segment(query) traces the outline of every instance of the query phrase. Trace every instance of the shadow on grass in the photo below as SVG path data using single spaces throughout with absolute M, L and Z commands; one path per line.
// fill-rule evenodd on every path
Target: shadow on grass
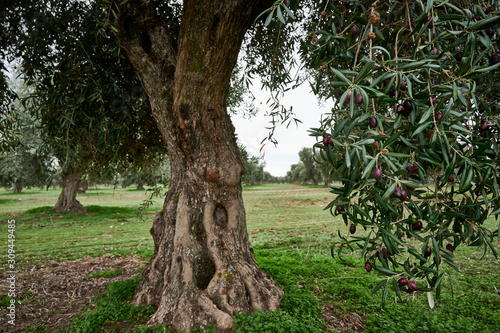
M 25 211 L 24 214 L 37 214 L 42 213 L 63 215 L 83 215 L 87 214 L 100 215 L 98 216 L 105 215 L 111 215 L 119 213 L 120 214 L 129 215 L 138 214 L 138 208 L 128 207 L 102 206 L 91 205 L 86 207 L 88 212 L 84 213 L 63 212 L 57 213 L 53 212 L 52 206 L 44 206 L 31 209 Z

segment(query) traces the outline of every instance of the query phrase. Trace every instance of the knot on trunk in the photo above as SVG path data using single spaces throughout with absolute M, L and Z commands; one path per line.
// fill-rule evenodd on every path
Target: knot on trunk
M 227 211 L 224 206 L 218 204 L 215 208 L 213 217 L 216 224 L 217 225 L 223 228 L 225 228 L 227 225 L 228 219 L 227 215 Z
M 215 182 L 219 179 L 220 175 L 219 176 L 219 171 L 207 171 L 207 175 L 206 176 L 207 180 L 211 182 Z

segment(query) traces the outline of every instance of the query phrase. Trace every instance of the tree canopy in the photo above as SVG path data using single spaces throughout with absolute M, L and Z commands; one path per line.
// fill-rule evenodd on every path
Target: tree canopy
M 137 77 L 115 37 L 107 20 L 107 13 L 101 1 L 89 3 L 74 1 L 43 2 L 14 2 L 3 9 L 4 21 L 1 27 L 7 32 L 2 36 L 6 45 L 3 53 L 6 61 L 20 60 L 22 68 L 18 70 L 33 92 L 26 98 L 31 104 L 30 111 L 40 122 L 40 135 L 52 153 L 59 161 L 59 165 L 66 170 L 83 168 L 96 170 L 111 163 L 125 165 L 145 162 L 146 158 L 155 158 L 157 153 L 163 154 L 165 150 L 151 113 L 149 103 Z

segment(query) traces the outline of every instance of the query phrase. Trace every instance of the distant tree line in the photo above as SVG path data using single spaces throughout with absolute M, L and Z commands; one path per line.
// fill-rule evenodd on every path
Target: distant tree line
M 326 186 L 330 186 L 334 177 L 334 173 L 328 163 L 325 162 L 321 157 L 319 153 L 315 153 L 312 148 L 302 148 L 299 152 L 299 162 L 292 165 L 290 170 L 289 170 L 284 178 L 284 182 L 289 183 L 311 183 L 313 186 L 322 183 Z

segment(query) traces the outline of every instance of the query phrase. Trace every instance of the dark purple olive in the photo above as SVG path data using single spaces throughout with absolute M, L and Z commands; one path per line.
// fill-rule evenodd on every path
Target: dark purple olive
M 436 105 L 437 101 L 435 96 L 431 96 L 430 98 L 429 96 L 428 105 L 433 106 L 431 105 Z
M 370 262 L 366 261 L 365 264 L 365 268 L 367 272 L 371 272 L 372 268 L 372 264 L 371 266 Z
M 458 216 L 457 219 L 459 222 L 465 222 L 466 218 L 464 215 L 460 215 L 462 216 Z
M 491 65 L 494 65 L 500 63 L 500 54 L 496 53 L 492 55 L 491 60 Z
M 329 145 L 333 146 L 334 145 L 333 143 L 332 136 L 324 136 L 323 139 L 323 144 L 325 147 Z
M 459 50 L 454 56 L 457 62 L 460 62 L 462 58 L 462 53 L 463 55 L 462 51 Z
M 489 28 L 485 29 L 486 34 L 491 38 L 489 39 L 493 38 L 493 37 L 495 33 L 494 29 L 491 27 L 487 27 Z
M 335 90 L 334 92 L 334 96 L 337 100 L 338 99 L 341 97 L 341 93 L 340 90 Z
M 402 90 L 406 90 L 407 89 L 407 85 L 405 81 L 406 80 L 402 80 L 400 85 L 400 89 Z
M 361 106 L 359 105 L 363 104 L 363 98 L 362 94 L 358 94 L 355 96 L 355 100 L 354 101 L 356 106 Z
M 377 120 L 378 119 L 374 116 L 371 116 L 369 119 L 369 126 L 372 128 L 376 128 L 378 123 Z
M 452 244 L 447 244 L 446 247 L 447 250 L 451 252 L 454 252 L 454 248 Z
M 433 55 L 438 55 L 439 54 L 439 50 L 435 47 L 433 47 L 432 50 L 431 49 Z
M 405 112 L 406 113 L 408 114 L 412 112 L 413 110 L 413 104 L 410 100 L 406 100 L 403 104 Z
M 395 85 L 392 85 L 390 88 L 388 95 L 390 98 L 394 98 L 395 96 L 396 89 Z
M 382 170 L 379 168 L 375 168 L 373 172 L 373 175 L 374 179 L 378 181 L 379 180 L 382 178 L 383 174 Z
M 342 213 L 344 211 L 344 207 L 342 205 L 338 205 L 337 207 L 337 211 L 338 213 Z
M 353 92 L 349 91 L 346 96 L 346 97 L 345 101 L 348 103 L 349 103 L 351 99 L 352 93 Z
M 435 114 L 434 118 L 436 122 L 439 122 L 440 121 L 442 117 L 442 113 L 439 112 Z
M 396 198 L 400 198 L 402 191 L 401 193 L 402 189 L 400 187 L 396 186 L 394 191 L 393 194 Z
M 396 113 L 399 114 L 404 114 L 405 112 L 405 110 L 403 104 L 398 104 L 396 107 Z
M 425 258 L 426 257 L 429 257 L 432 253 L 432 249 L 429 247 L 427 247 L 424 253 Z
M 417 167 L 419 166 L 407 166 L 407 168 L 406 168 L 408 173 L 411 175 L 411 174 L 415 174 L 418 173 L 419 168 Z
M 469 86 L 464 82 L 463 81 L 460 85 L 460 87 L 467 89 L 469 89 Z
M 420 231 L 423 227 L 423 225 L 421 221 L 417 221 L 416 223 L 412 225 L 412 231 Z
M 407 278 L 403 278 L 405 277 L 401 278 L 397 281 L 398 286 L 401 287 L 405 286 L 409 283 L 408 282 Z
M 284 2 L 285 6 L 290 7 L 290 0 L 285 0 Z
M 453 152 L 449 152 L 451 153 L 448 153 L 447 158 L 448 156 L 448 161 L 450 162 L 452 161 L 454 157 L 454 153 Z
M 428 28 L 432 28 L 433 26 L 433 20 L 432 16 L 426 16 L 424 19 L 424 24 L 428 23 L 429 21 Z
M 401 192 L 399 198 L 402 202 L 406 201 L 408 197 L 407 192 L 403 189 L 401 189 Z
M 354 25 L 351 29 L 351 34 L 353 38 L 357 38 L 358 37 L 360 32 L 359 33 L 359 29 L 355 26 Z
M 407 284 L 409 289 L 413 291 L 418 291 L 418 287 L 417 284 L 413 281 L 408 281 L 408 283 Z
M 356 232 L 356 226 L 353 224 L 351 224 L 349 230 L 350 233 L 353 234 Z

